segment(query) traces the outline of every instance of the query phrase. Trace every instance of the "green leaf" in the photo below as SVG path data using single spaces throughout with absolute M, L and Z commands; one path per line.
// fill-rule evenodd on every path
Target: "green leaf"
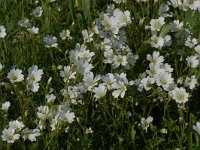
M 75 14 L 74 12 L 76 11 L 74 11 L 75 5 L 74 0 L 69 0 L 69 8 L 71 16 L 72 16 L 73 20 L 75 20 L 75 16 L 74 18 Z
M 134 128 L 134 126 L 132 126 L 131 133 L 131 138 L 133 142 L 135 142 L 135 138 L 136 132 Z
M 167 35 L 170 31 L 172 29 L 172 25 L 171 24 L 167 24 L 163 26 L 160 32 L 160 35 L 163 36 Z
M 84 15 L 85 20 L 86 19 L 89 19 L 90 17 L 90 6 L 91 8 L 90 0 L 81 0 L 82 7 Z

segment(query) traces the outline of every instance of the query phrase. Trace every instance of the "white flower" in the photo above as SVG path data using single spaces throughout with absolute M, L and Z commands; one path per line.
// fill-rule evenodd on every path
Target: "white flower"
M 146 130 L 146 133 L 149 126 L 149 124 L 153 121 L 153 117 L 149 116 L 147 119 L 143 118 L 141 118 L 141 126 L 143 130 Z
M 28 139 L 33 142 L 34 141 L 36 141 L 36 137 L 40 136 L 40 130 L 38 129 L 34 129 L 30 131 L 32 132 L 28 135 Z
M 104 76 L 102 76 L 102 81 L 107 85 L 107 89 L 110 90 L 114 87 L 112 85 L 116 80 L 113 74 L 109 73 Z
M 126 0 L 114 0 L 112 1 L 119 4 L 122 3 L 126 3 L 128 1 Z
M 92 131 L 91 127 L 87 128 L 86 129 L 86 134 L 92 134 L 93 133 L 93 129 Z
M 124 98 L 126 90 L 127 90 L 126 86 L 123 84 L 125 83 L 120 81 L 118 82 L 113 83 L 113 88 L 116 89 L 116 90 L 112 92 L 112 95 L 115 97 L 113 98 L 118 98 L 120 95 L 122 99 L 123 98 Z
M 87 61 L 82 60 L 78 60 L 76 61 L 75 62 L 75 63 L 77 71 L 83 75 L 83 74 L 87 74 L 91 72 L 91 70 L 93 67 L 94 66 Z
M 163 64 L 161 64 L 160 67 L 161 68 L 165 70 L 165 72 L 171 73 L 172 71 L 173 73 L 173 68 L 170 67 L 172 66 L 167 63 Z
M 14 83 L 15 82 L 22 82 L 20 81 L 24 80 L 24 75 L 22 74 L 22 70 L 17 69 L 13 68 L 12 71 L 11 69 L 7 76 L 8 79 L 9 77 L 10 81 L 10 82 Z
M 106 94 L 107 90 L 105 86 L 106 85 L 100 84 L 99 86 L 94 88 L 93 92 L 95 93 L 94 97 L 97 99 L 104 97 Z
M 152 19 L 150 22 L 151 27 L 150 25 L 151 31 L 160 31 L 160 30 L 165 23 L 164 19 L 165 21 L 165 18 L 164 17 L 160 17 L 157 19 Z
M 19 134 L 15 134 L 15 129 L 9 128 L 8 129 L 4 129 L 2 132 L 2 133 L 1 137 L 3 141 L 7 141 L 7 143 L 14 143 L 15 141 L 15 140 L 19 139 L 20 135 Z
M 35 17 L 40 17 L 42 15 L 43 11 L 42 7 L 40 6 L 39 6 L 35 8 L 32 13 Z
M 194 56 L 188 56 L 186 59 L 187 63 L 189 67 L 196 68 L 199 64 L 198 56 L 196 55 L 192 55 Z
M 43 74 L 43 70 L 42 69 L 38 69 L 38 66 L 36 65 L 32 65 L 32 66 L 28 68 L 28 76 L 27 80 L 29 81 L 30 80 L 34 80 L 32 81 L 39 82 L 41 79 Z
M 150 78 L 148 75 L 145 79 L 144 77 L 140 82 L 141 82 L 139 85 L 138 89 L 142 90 L 143 88 L 147 91 L 149 91 L 151 88 L 151 86 L 154 82 L 155 84 L 155 79 L 154 78 Z
M 200 1 L 198 0 L 191 0 L 193 1 L 190 0 L 186 2 L 188 2 L 188 7 L 192 10 L 196 10 L 200 8 Z
M 48 103 L 54 102 L 56 98 L 57 97 L 53 94 L 46 94 L 45 98 L 46 98 Z
M 171 0 L 167 2 L 169 3 L 168 4 L 173 6 L 174 7 L 178 7 L 182 5 L 182 4 L 181 0 Z
M 195 75 L 191 76 L 191 78 L 187 77 L 184 83 L 184 86 L 189 87 L 191 90 L 195 88 L 195 87 L 198 83 L 196 77 L 195 79 Z
M 68 109 L 67 113 L 64 114 L 64 116 L 67 122 L 71 124 L 73 122 L 74 122 L 75 115 L 72 111 L 71 113 Z
M 101 22 L 105 29 L 105 31 L 106 31 L 110 32 L 114 34 L 118 34 L 119 30 L 118 24 L 118 20 L 116 19 L 119 19 L 113 16 L 109 17 L 106 13 L 105 15 L 104 13 L 103 18 L 102 22 Z
M 197 122 L 195 127 L 193 124 L 193 128 L 200 136 L 200 122 Z
M 40 136 L 40 130 L 38 129 L 30 129 L 30 130 L 27 128 L 26 128 L 22 130 L 22 135 L 24 136 L 22 136 L 24 140 L 29 139 L 31 142 L 36 141 L 36 137 Z
M 118 20 L 118 27 L 127 26 L 127 24 L 131 23 L 131 21 L 130 12 L 128 11 L 122 12 L 121 10 L 117 9 L 116 8 L 113 12 L 113 14 L 116 18 L 114 19 Z
M 198 54 L 200 57 L 200 45 L 198 45 L 194 48 L 195 50 Z
M 104 54 L 105 60 L 104 58 L 104 63 L 113 63 L 115 55 L 114 54 L 112 49 L 105 49 Z
M 165 42 L 164 38 L 160 36 L 153 35 L 151 38 L 151 46 L 157 48 L 162 48 L 164 46 L 164 42 Z
M 36 92 L 39 90 L 39 83 L 33 80 L 29 80 L 31 81 L 28 81 L 27 86 L 27 90 L 29 90 L 35 93 Z
M 80 52 L 79 52 L 78 56 L 79 58 L 88 62 L 91 61 L 92 57 L 96 54 L 93 52 L 88 51 L 90 50 L 85 50 Z
M 21 19 L 23 20 L 19 20 L 18 23 L 19 26 L 27 28 L 28 26 L 29 28 L 30 23 L 29 25 L 29 20 L 27 19 Z
M 181 87 L 181 88 L 176 87 L 172 92 L 173 98 L 177 103 L 179 103 L 183 104 L 187 102 L 188 100 L 189 95 L 184 88 Z
M 158 12 L 159 16 L 165 17 L 169 17 L 172 16 L 167 13 L 169 10 L 169 6 L 167 4 L 163 3 L 162 3 L 159 8 L 159 14 Z
M 128 59 L 127 59 L 129 63 L 133 66 L 135 66 L 136 62 L 139 57 L 139 55 L 134 55 L 131 53 L 128 54 Z
M 164 46 L 171 46 L 172 42 L 171 37 L 170 35 L 166 35 L 164 38 Z
M 117 81 L 125 82 L 124 83 L 125 85 L 129 85 L 129 82 L 126 76 L 126 75 L 127 74 L 122 72 L 121 74 L 115 73 L 114 75 Z
M 159 75 L 160 73 L 166 71 L 164 69 L 160 68 L 160 65 L 158 64 L 155 65 L 151 63 L 149 65 L 149 69 L 151 70 L 146 70 L 146 71 L 150 76 L 157 77 L 158 73 Z
M 4 67 L 0 62 L 0 72 Z
M 51 3 L 57 1 L 55 0 L 49 0 L 47 1 Z
M 85 42 L 89 42 L 93 41 L 93 37 L 94 33 L 89 32 L 85 29 L 86 30 L 82 30 L 82 32 L 83 38 Z
M 42 106 L 38 107 L 37 117 L 40 119 L 44 120 L 48 118 L 49 118 L 50 114 L 49 107 L 47 106 Z
M 149 54 L 147 54 L 147 60 L 149 60 L 152 64 L 156 65 L 154 64 L 159 64 L 163 63 L 164 59 L 164 57 L 162 56 L 160 56 L 160 52 L 156 51 L 154 51 L 152 55 L 152 56 Z
M 163 134 L 167 134 L 167 129 L 163 128 L 159 131 Z
M 6 30 L 4 26 L 0 26 L 0 38 L 6 38 L 4 37 L 8 34 L 6 34 Z
M 191 38 L 191 36 L 188 36 L 185 42 L 185 46 L 190 47 L 188 48 L 193 48 L 198 42 L 199 41 L 195 38 Z
M 67 38 L 68 39 L 72 39 L 72 37 L 70 35 L 70 31 L 68 30 L 62 30 L 62 32 L 60 34 L 61 39 L 64 40 Z
M 48 35 L 44 37 L 43 40 L 45 43 L 45 47 L 49 48 L 52 47 L 56 48 L 58 46 L 57 42 L 57 38 L 56 37 L 51 35 Z
M 60 76 L 63 77 L 64 82 L 69 82 L 69 79 L 74 79 L 75 78 L 76 72 L 71 71 L 71 67 L 69 66 L 64 66 L 64 70 L 62 71 L 60 71 Z
M 90 73 L 85 74 L 83 79 L 85 86 L 89 89 L 87 90 L 92 91 L 93 87 L 97 85 L 98 84 L 97 81 L 99 81 L 101 78 L 98 74 L 95 78 L 93 72 L 88 72 Z
M 157 85 L 160 86 L 161 86 L 165 89 L 167 89 L 170 83 L 171 84 L 172 84 L 174 80 L 171 76 L 171 73 L 165 72 L 161 72 L 161 73 L 157 75 L 156 80 Z
M 10 102 L 8 100 L 6 103 L 5 101 L 2 105 L 1 110 L 5 111 L 9 111 L 8 110 L 10 106 Z
M 118 55 L 116 56 L 115 54 L 114 59 L 114 64 L 113 64 L 115 68 L 119 67 L 120 65 L 125 66 L 127 66 L 128 62 L 127 61 L 127 57 L 126 56 Z
M 14 129 L 19 132 L 19 130 L 20 132 L 22 128 L 24 128 L 25 124 L 24 126 L 23 122 L 16 120 L 12 121 L 9 122 L 9 127 L 13 129 Z
M 33 26 L 34 27 L 28 28 L 27 27 L 27 31 L 28 31 L 33 34 L 38 34 L 39 32 L 39 28 L 37 28 Z
M 173 32 L 177 30 L 181 30 L 183 27 L 183 22 L 181 22 L 178 20 L 174 20 L 172 24 L 173 28 L 172 30 Z

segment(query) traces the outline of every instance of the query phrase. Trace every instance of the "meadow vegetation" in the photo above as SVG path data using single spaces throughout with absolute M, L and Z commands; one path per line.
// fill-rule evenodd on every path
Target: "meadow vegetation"
M 153 150 L 182 150 L 186 149 L 193 150 L 200 150 L 200 88 L 199 84 L 200 78 L 200 0 L 0 0 L 0 137 L 0 149 L 33 150 L 40 149 L 44 150 L 83 149 L 100 150 L 129 149 L 138 150 L 142 149 Z

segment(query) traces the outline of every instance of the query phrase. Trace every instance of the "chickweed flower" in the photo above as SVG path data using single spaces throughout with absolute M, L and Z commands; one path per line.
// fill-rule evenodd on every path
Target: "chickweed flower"
M 0 71 L 4 68 L 3 64 L 0 63 Z
M 39 32 L 39 28 L 37 28 L 34 26 L 30 28 L 27 28 L 27 32 L 28 31 L 33 34 L 38 34 Z
M 147 60 L 149 60 L 152 64 L 156 65 L 154 64 L 159 64 L 163 63 L 164 59 L 164 57 L 162 56 L 160 56 L 160 52 L 156 51 L 154 51 L 152 55 L 152 56 L 149 54 L 147 54 Z
M 146 118 L 141 118 L 141 124 L 140 124 L 143 130 L 145 130 L 147 133 L 148 128 L 150 124 L 153 120 L 153 117 L 150 116 L 148 117 L 145 119 Z
M 165 21 L 165 18 L 164 17 L 160 17 L 157 19 L 152 19 L 150 22 L 151 27 L 150 25 L 151 31 L 160 31 L 162 27 L 165 23 L 164 19 Z
M 48 35 L 44 37 L 43 40 L 45 44 L 46 49 L 47 48 L 52 48 L 50 47 L 57 48 L 58 44 L 57 43 L 57 38 L 56 37 L 51 35 Z
M 76 74 L 76 73 L 74 70 L 73 72 L 70 66 L 64 66 L 64 70 L 61 70 L 60 72 L 60 76 L 63 77 L 64 82 L 69 82 L 70 79 L 74 79 Z
M 5 111 L 9 111 L 8 110 L 10 106 L 10 102 L 8 100 L 6 103 L 5 101 L 2 105 L 1 110 Z
M 116 68 L 120 66 L 120 65 L 125 66 L 128 64 L 127 59 L 127 57 L 126 56 L 118 55 L 116 56 L 115 54 L 114 59 L 114 65 L 113 63 L 114 68 Z
M 19 26 L 27 28 L 30 26 L 29 20 L 27 19 L 21 19 L 23 20 L 19 20 L 18 23 Z
M 9 129 L 4 129 L 2 132 L 2 133 L 1 137 L 3 141 L 7 141 L 7 143 L 13 143 L 20 138 L 20 135 L 19 134 L 15 134 L 15 129 L 11 128 L 7 128 Z
M 193 125 L 193 129 L 200 135 L 200 122 L 197 122 L 196 125 Z
M 24 75 L 22 74 L 22 70 L 17 69 L 13 68 L 12 71 L 11 69 L 7 76 L 7 78 L 9 78 L 11 83 L 20 82 L 23 80 L 24 80 Z
M 68 40 L 73 38 L 70 36 L 70 31 L 68 30 L 62 30 L 62 32 L 60 34 L 61 39 L 63 40 L 68 39 Z
M 151 46 L 155 48 L 162 48 L 164 46 L 164 42 L 165 42 L 164 38 L 160 36 L 153 35 L 151 38 Z
M 104 97 L 106 94 L 107 90 L 105 86 L 106 85 L 100 84 L 99 86 L 94 88 L 93 92 L 95 93 L 94 97 L 97 99 Z
M 117 82 L 113 83 L 113 88 L 116 89 L 116 90 L 112 92 L 112 95 L 115 97 L 113 98 L 118 98 L 120 95 L 122 99 L 123 97 L 124 99 L 125 93 L 127 89 L 124 83 L 125 82 L 118 81 L 120 82 Z
M 110 73 L 109 73 L 104 76 L 102 76 L 102 81 L 107 85 L 107 89 L 110 90 L 113 88 L 113 83 L 116 82 L 116 79 L 114 75 Z
M 23 127 L 24 129 L 25 124 L 24 126 L 23 122 L 16 120 L 12 121 L 9 122 L 9 127 L 16 130 L 18 132 L 22 130 Z
M 43 74 L 43 70 L 42 69 L 38 69 L 38 66 L 36 65 L 32 65 L 32 66 L 28 68 L 28 76 L 27 80 L 33 80 L 37 82 L 39 82 L 41 79 Z
M 24 140 L 28 140 L 27 139 L 31 141 L 31 142 L 36 141 L 36 139 L 39 135 L 40 137 L 40 130 L 38 129 L 30 129 L 26 128 L 22 130 L 21 135 L 22 133 L 22 137 Z
M 189 67 L 196 68 L 199 64 L 199 60 L 197 55 L 191 55 L 193 56 L 188 56 L 186 59 L 187 63 Z
M 167 134 L 167 129 L 163 128 L 160 130 L 160 133 L 165 134 Z
M 44 120 L 50 117 L 50 111 L 48 106 L 42 106 L 38 107 L 37 117 L 42 120 Z
M 195 87 L 198 83 L 197 78 L 196 80 L 195 75 L 194 75 L 190 77 L 187 77 L 184 83 L 185 88 L 186 87 L 189 87 L 191 90 L 195 88 Z
M 0 38 L 5 38 L 6 34 L 7 36 L 6 30 L 4 26 L 0 26 Z
M 86 132 L 85 130 L 86 134 L 92 134 L 93 133 L 93 129 L 92 131 L 91 127 L 87 128 L 86 127 Z
M 121 3 L 126 3 L 127 0 L 113 0 L 113 2 L 120 4 Z
M 33 80 L 29 80 L 31 81 L 28 81 L 27 86 L 27 90 L 30 91 L 34 92 L 34 93 L 38 91 L 39 89 L 39 83 Z
M 95 34 L 88 31 L 85 29 L 86 30 L 82 30 L 82 32 L 83 38 L 85 42 L 89 42 L 93 41 L 93 35 Z
M 177 87 L 172 91 L 173 99 L 178 103 L 183 104 L 187 102 L 188 100 L 189 95 L 183 87 L 179 88 Z
M 46 94 L 45 99 L 46 97 L 47 102 L 49 103 L 53 102 L 52 103 L 55 101 L 56 97 L 54 94 Z
M 158 86 L 161 86 L 165 89 L 167 89 L 170 83 L 171 84 L 172 84 L 174 80 L 171 76 L 171 73 L 164 72 L 162 72 L 159 74 L 158 75 L 156 79 L 156 82 Z
M 71 113 L 68 109 L 67 113 L 64 114 L 65 118 L 66 121 L 71 124 L 73 121 L 74 123 L 75 115 L 72 111 Z
M 43 12 L 43 8 L 40 6 L 36 7 L 32 12 L 32 13 L 34 16 L 34 17 L 38 18 L 39 16 L 40 18 Z
M 101 78 L 98 74 L 95 78 L 93 72 L 88 72 L 90 73 L 85 74 L 83 80 L 85 82 L 85 86 L 87 87 L 89 91 L 92 91 L 93 87 L 97 85 L 98 84 L 97 81 L 99 81 Z

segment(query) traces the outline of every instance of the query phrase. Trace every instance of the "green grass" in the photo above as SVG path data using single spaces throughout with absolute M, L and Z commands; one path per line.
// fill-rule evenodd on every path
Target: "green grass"
M 72 64 L 68 58 L 69 52 L 75 48 L 76 43 L 84 43 L 81 31 L 84 29 L 91 29 L 94 22 L 99 16 L 100 12 L 105 12 L 107 5 L 114 2 L 105 0 L 65 0 L 66 1 L 58 0 L 52 3 L 42 0 L 37 4 L 32 0 L 0 0 L 0 24 L 6 27 L 7 36 L 3 39 L 0 38 L 0 61 L 5 67 L 0 73 L 0 83 L 5 82 L 6 86 L 0 85 L 0 104 L 6 101 L 11 101 L 11 106 L 6 116 L 0 109 L 0 131 L 7 127 L 9 121 L 18 119 L 20 117 L 24 124 L 28 127 L 32 129 L 36 128 L 35 120 L 37 117 L 37 107 L 45 104 L 54 109 L 57 105 L 65 103 L 66 101 L 59 90 L 66 88 L 70 85 L 74 86 L 83 80 L 83 76 L 77 73 L 77 78 L 65 84 L 60 76 L 60 70 L 56 67 L 59 65 L 67 66 Z M 139 92 L 135 86 L 128 86 L 125 97 L 116 99 L 112 95 L 112 91 L 108 91 L 105 97 L 96 101 L 92 92 L 88 92 L 81 95 L 82 104 L 74 105 L 70 106 L 76 117 L 74 122 L 68 125 L 69 129 L 68 133 L 64 133 L 64 127 L 51 132 L 49 119 L 45 122 L 47 128 L 42 131 L 36 142 L 25 141 L 21 138 L 13 144 L 8 144 L 0 138 L 0 149 L 28 149 L 32 150 L 39 149 L 48 150 L 67 149 L 114 149 L 131 149 L 135 150 L 144 149 L 152 150 L 157 149 L 173 149 L 177 148 L 184 149 L 199 150 L 199 135 L 191 128 L 200 120 L 199 105 L 199 85 L 193 90 L 186 89 L 192 94 L 184 109 L 178 108 L 177 103 L 163 90 L 152 84 L 152 90 Z M 115 6 L 121 10 L 129 10 L 133 19 L 131 24 L 124 28 L 127 36 L 127 44 L 133 52 L 139 55 L 136 65 L 129 70 L 126 70 L 122 67 L 115 70 L 111 68 L 111 64 L 103 64 L 103 50 L 96 46 L 104 41 L 99 36 L 95 36 L 93 41 L 86 46 L 90 51 L 96 53 L 91 63 L 95 66 L 93 70 L 95 75 L 104 75 L 107 73 L 120 73 L 125 72 L 129 81 L 137 79 L 140 73 L 144 72 L 148 67 L 149 63 L 146 59 L 146 55 L 151 54 L 158 49 L 150 47 L 149 40 L 152 34 L 150 30 L 145 30 L 145 25 L 149 25 L 150 20 L 159 17 L 158 11 L 161 3 L 167 1 L 161 0 L 156 4 L 151 1 L 146 4 L 137 2 L 133 0 L 127 0 L 126 4 L 116 4 Z M 160 50 L 161 55 L 165 58 L 164 62 L 168 63 L 174 68 L 173 77 L 176 81 L 181 77 L 196 75 L 197 80 L 200 81 L 200 67 L 194 68 L 187 68 L 186 57 L 195 53 L 193 49 L 189 49 L 183 45 L 185 36 L 177 38 L 173 34 L 172 39 L 174 43 L 171 47 L 167 47 Z M 34 64 L 45 71 L 40 84 L 39 92 L 35 93 L 26 90 L 26 81 L 12 85 L 6 75 L 13 66 L 22 70 L 25 77 L 28 75 L 28 68 Z M 183 20 L 185 27 L 187 22 L 191 23 L 193 36 L 200 40 L 199 12 L 185 11 L 170 8 L 175 15 L 171 18 L 166 19 L 167 23 L 176 19 Z M 31 24 L 39 28 L 39 35 L 31 35 L 26 29 L 18 25 L 18 21 L 27 17 Z M 46 48 L 42 38 L 47 35 L 53 35 L 57 37 L 58 41 L 58 48 Z M 138 126 L 142 117 L 146 118 L 151 115 L 154 119 L 149 128 L 147 133 Z M 57 98 L 54 104 L 47 104 L 44 94 L 48 94 L 52 87 Z M 73 38 L 74 39 L 62 41 L 58 34 L 65 29 L 69 29 Z M 31 14 L 32 10 L 38 6 L 42 6 L 44 11 L 40 18 L 34 18 Z M 86 134 L 85 130 L 90 127 L 94 130 L 92 134 Z M 168 134 L 161 134 L 159 130 L 166 127 Z M 165 33 L 171 35 L 166 26 Z M 140 19 L 144 19 L 143 24 L 139 24 Z M 133 113 L 131 117 L 127 116 L 129 112 Z M 163 100 L 161 103 L 160 96 Z M 48 80 L 52 77 L 52 81 Z

